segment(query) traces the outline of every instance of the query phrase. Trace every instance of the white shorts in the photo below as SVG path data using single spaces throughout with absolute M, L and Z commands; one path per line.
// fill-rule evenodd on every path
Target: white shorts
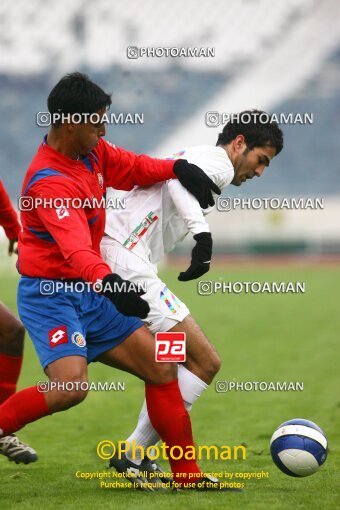
M 146 294 L 142 296 L 148 303 L 150 307 L 150 312 L 144 322 L 153 334 L 160 331 L 168 331 L 181 322 L 190 314 L 189 310 L 167 287 L 159 278 L 157 274 L 157 268 L 123 246 L 117 241 L 105 235 L 101 243 L 101 254 L 103 259 L 110 267 L 112 272 L 116 273 L 124 279 L 128 280 L 134 283 L 139 283 L 146 286 Z

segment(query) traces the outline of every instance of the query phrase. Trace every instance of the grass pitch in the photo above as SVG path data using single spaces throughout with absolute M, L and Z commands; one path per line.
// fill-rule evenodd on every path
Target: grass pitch
M 196 444 L 235 445 L 246 444 L 247 460 L 225 461 L 201 461 L 204 471 L 251 472 L 269 472 L 269 479 L 247 480 L 244 493 L 147 493 L 118 489 L 100 489 L 98 479 L 87 481 L 76 478 L 76 471 L 93 472 L 105 470 L 107 463 L 96 456 L 96 444 L 103 439 L 124 440 L 135 424 L 143 398 L 143 384 L 133 377 L 96 363 L 89 367 L 90 381 L 125 381 L 125 392 L 92 392 L 80 406 L 29 425 L 18 435 L 38 451 L 40 461 L 29 466 L 15 465 L 0 456 L 0 508 L 4 510 L 18 508 L 22 510 L 37 508 L 52 509 L 157 509 L 168 510 L 190 507 L 196 509 L 210 508 L 291 510 L 296 509 L 334 509 L 339 507 L 340 475 L 339 471 L 340 411 L 339 331 L 340 321 L 338 294 L 340 269 L 332 267 L 281 267 L 265 268 L 226 268 L 213 270 L 206 279 L 230 281 L 306 281 L 306 294 L 222 294 L 198 296 L 196 282 L 181 283 L 176 280 L 177 273 L 172 270 L 162 273 L 163 280 L 190 308 L 194 316 L 216 346 L 222 358 L 222 368 L 215 380 L 240 381 L 299 381 L 304 383 L 304 391 L 276 392 L 244 391 L 216 393 L 214 383 L 193 407 L 191 414 Z M 326 431 L 330 447 L 328 459 L 319 472 L 305 479 L 295 479 L 282 474 L 272 462 L 268 447 L 271 434 L 282 421 L 298 417 L 313 420 Z M 27 337 L 24 362 L 19 389 L 45 379 L 31 343 Z M 1 299 L 14 310 L 17 278 L 14 274 L 1 274 Z

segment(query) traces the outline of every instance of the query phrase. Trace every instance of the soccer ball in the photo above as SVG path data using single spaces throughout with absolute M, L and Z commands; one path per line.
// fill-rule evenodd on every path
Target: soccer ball
M 289 476 L 298 477 L 304 477 L 315 473 L 325 461 L 327 456 L 328 450 L 327 440 L 323 431 L 316 424 L 311 421 L 303 419 L 294 419 L 285 422 L 280 425 L 274 433 L 270 442 L 270 449 L 273 460 L 279 469 Z

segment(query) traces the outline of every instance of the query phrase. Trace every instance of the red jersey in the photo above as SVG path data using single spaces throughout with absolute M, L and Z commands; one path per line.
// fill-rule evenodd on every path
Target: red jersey
M 29 210 L 29 204 L 22 202 L 21 220 L 23 229 L 19 237 L 18 254 L 18 269 L 21 275 L 53 279 L 64 278 L 82 278 L 87 281 L 94 282 L 112 272 L 110 268 L 100 257 L 100 242 L 104 233 L 105 221 L 105 207 L 86 207 L 69 206 L 71 200 L 86 204 L 95 198 L 96 203 L 100 202 L 107 186 L 122 190 L 131 190 L 135 185 L 146 186 L 175 177 L 173 170 L 174 161 L 155 159 L 142 154 L 138 156 L 133 153 L 117 147 L 101 138 L 95 149 L 87 156 L 78 160 L 74 160 L 58 152 L 46 144 L 46 136 L 29 166 L 23 183 L 22 194 L 36 204 L 40 200 L 44 199 L 45 203 L 52 204 L 46 207 L 40 205 Z M 67 207 L 58 205 L 63 199 Z M 27 210 L 23 211 L 24 204 Z
M 19 223 L 17 214 L 13 207 L 9 197 L 3 184 L 0 179 L 0 225 L 4 228 L 6 236 L 9 240 L 13 240 L 17 239 L 21 228 Z

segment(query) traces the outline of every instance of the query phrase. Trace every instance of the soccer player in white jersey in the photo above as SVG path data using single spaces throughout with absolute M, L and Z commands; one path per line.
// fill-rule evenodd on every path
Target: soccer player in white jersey
M 146 188 L 136 187 L 124 195 L 126 209 L 112 209 L 107 211 L 105 234 L 101 244 L 102 256 L 114 273 L 136 284 L 141 283 L 146 284 L 147 291 L 143 298 L 149 303 L 150 312 L 145 322 L 152 333 L 169 331 L 186 333 L 186 363 L 178 365 L 178 381 L 185 405 L 188 410 L 212 381 L 220 367 L 220 359 L 214 347 L 195 321 L 186 305 L 177 298 L 157 275 L 157 263 L 168 253 L 190 232 L 197 243 L 193 249 L 190 267 L 179 275 L 179 280 L 186 281 L 200 277 L 209 270 L 212 251 L 212 237 L 205 216 L 212 208 L 202 210 L 194 197 L 176 180 L 170 180 Z M 225 125 L 218 138 L 216 146 L 205 145 L 187 148 L 171 157 L 183 158 L 201 168 L 221 190 L 230 184 L 239 186 L 248 179 L 261 176 L 265 168 L 283 148 L 283 134 L 276 122 L 272 122 L 269 115 L 257 110 L 240 113 Z M 126 440 L 131 445 L 133 441 L 145 449 L 158 442 L 159 436 L 152 426 L 144 403 L 136 428 Z M 142 459 L 137 448 L 137 458 L 132 458 L 128 451 L 122 459 L 111 458 L 111 466 L 122 472 L 137 468 L 142 471 L 159 470 L 159 466 L 146 458 Z

